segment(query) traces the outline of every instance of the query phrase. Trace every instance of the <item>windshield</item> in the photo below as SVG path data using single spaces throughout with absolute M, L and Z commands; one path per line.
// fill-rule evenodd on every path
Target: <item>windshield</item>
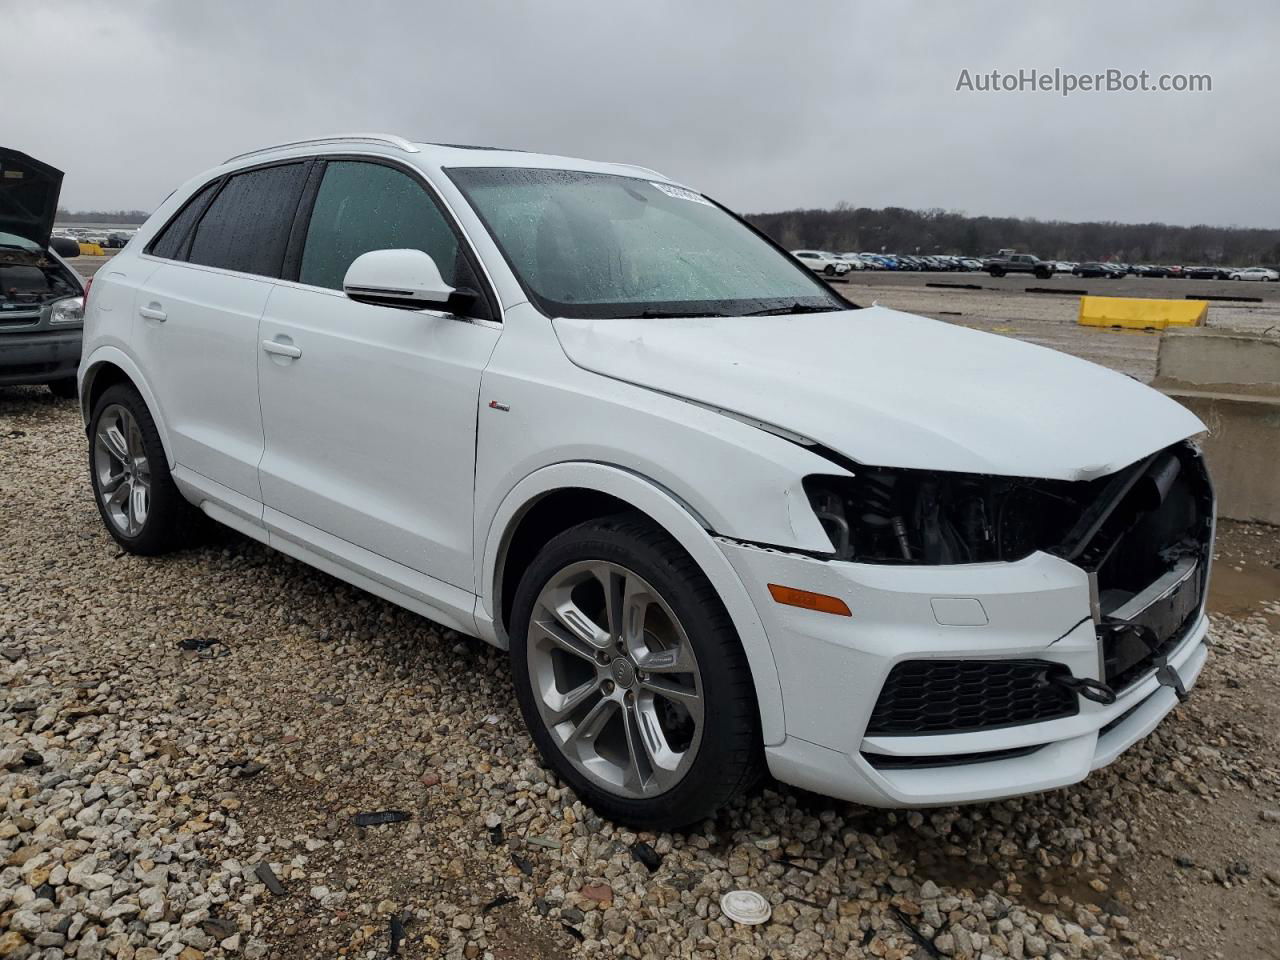
M 522 168 L 461 168 L 448 171 L 489 230 L 532 301 L 549 316 L 602 318 L 724 315 L 842 310 L 850 307 L 791 258 L 777 250 L 741 222 L 700 195 L 681 187 L 636 178 L 575 171 Z
M 0 232 L 0 247 L 6 247 L 17 248 L 33 252 L 41 252 L 41 247 L 32 241 L 20 236 L 4 232 Z

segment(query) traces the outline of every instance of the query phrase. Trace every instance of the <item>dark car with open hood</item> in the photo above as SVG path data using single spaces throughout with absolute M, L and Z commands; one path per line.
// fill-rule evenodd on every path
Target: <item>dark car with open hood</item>
M 81 353 L 84 298 L 87 285 L 65 259 L 80 254 L 75 241 L 61 241 L 51 237 L 63 172 L 16 150 L 0 147 L 0 385 L 45 384 L 58 396 L 73 397 L 76 392 L 76 373 Z

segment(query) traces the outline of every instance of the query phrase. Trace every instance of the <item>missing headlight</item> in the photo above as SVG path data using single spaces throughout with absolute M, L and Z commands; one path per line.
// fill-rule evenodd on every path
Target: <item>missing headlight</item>
M 877 563 L 948 564 L 1014 560 L 1059 544 L 1098 492 L 1098 482 L 1055 481 L 942 472 L 861 467 L 855 477 L 809 476 L 804 485 L 814 511 L 829 536 L 838 559 Z

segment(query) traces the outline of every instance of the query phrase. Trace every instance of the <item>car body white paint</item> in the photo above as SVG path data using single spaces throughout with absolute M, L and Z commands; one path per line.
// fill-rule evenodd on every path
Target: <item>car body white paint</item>
M 774 317 L 593 321 L 558 318 L 553 323 L 567 356 L 583 368 L 734 412 L 794 431 L 860 462 L 881 466 L 1076 480 L 1103 476 L 1204 428 L 1196 417 L 1178 403 L 1126 376 L 1057 351 L 877 306 L 855 311 Z
M 1173 703 L 1150 677 L 1109 710 L 1090 710 L 1051 733 L 1054 744 L 1036 756 L 945 770 L 874 771 L 859 752 L 893 752 L 893 744 L 861 736 L 874 686 L 897 659 L 966 653 L 984 658 L 1033 653 L 1069 664 L 1080 676 L 1097 676 L 1097 646 L 1088 623 L 1088 588 L 1078 567 L 1040 553 L 1018 563 L 921 568 L 844 563 L 814 558 L 831 548 L 801 486 L 805 475 L 845 471 L 805 443 L 814 440 L 852 460 L 879 465 L 1069 479 L 1101 476 L 1203 428 L 1177 405 L 1127 378 L 1052 351 L 880 308 L 827 314 L 679 321 L 550 319 L 534 308 L 488 232 L 443 169 L 452 165 L 574 169 L 671 182 L 646 168 L 526 154 L 395 143 L 359 137 L 259 151 L 192 179 L 165 202 L 95 285 L 88 308 L 80 387 L 86 405 L 96 378 L 111 365 L 135 383 L 154 417 L 180 490 L 214 518 L 369 591 L 502 647 L 506 641 L 500 606 L 503 553 L 513 525 L 544 495 L 567 488 L 605 492 L 648 514 L 685 547 L 720 595 L 744 645 L 755 684 L 770 767 L 781 780 L 871 804 L 923 805 L 1021 793 L 1078 780 L 1150 730 Z M 217 174 L 268 160 L 329 155 L 368 156 L 415 171 L 429 182 L 471 246 L 496 294 L 502 322 L 469 322 L 440 311 L 409 312 L 351 302 L 335 291 L 157 259 L 143 249 L 184 200 Z M 765 586 L 776 581 L 845 597 L 858 616 L 853 621 L 772 603 Z M 986 750 L 1030 734 L 1004 730 L 939 738 L 931 751 Z M 1171 660 L 1189 687 L 1204 659 L 1204 619 Z M 982 625 L 943 625 L 936 614 L 953 598 L 981 604 Z M 1102 738 L 1101 728 L 1145 696 L 1141 708 Z M 294 344 L 301 356 L 263 353 L 263 341 Z M 233 320 L 215 320 L 212 303 Z M 336 436 L 353 446 L 334 452 Z

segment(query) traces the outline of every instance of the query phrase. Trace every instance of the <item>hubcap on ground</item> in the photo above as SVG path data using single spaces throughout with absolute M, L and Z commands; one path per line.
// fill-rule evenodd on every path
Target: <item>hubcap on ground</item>
M 149 512 L 150 500 L 151 474 L 139 427 L 133 415 L 123 406 L 113 403 L 102 412 L 94 438 L 93 459 L 100 500 L 106 514 L 115 528 L 126 536 L 136 536 L 144 526 Z
M 648 582 L 623 566 L 603 561 L 584 561 L 567 566 L 550 579 L 535 602 L 528 633 L 527 662 L 538 711 L 558 748 L 578 771 L 610 792 L 630 798 L 647 798 L 667 791 L 679 782 L 696 756 L 703 729 L 703 694 L 697 661 L 685 630 L 669 606 Z

